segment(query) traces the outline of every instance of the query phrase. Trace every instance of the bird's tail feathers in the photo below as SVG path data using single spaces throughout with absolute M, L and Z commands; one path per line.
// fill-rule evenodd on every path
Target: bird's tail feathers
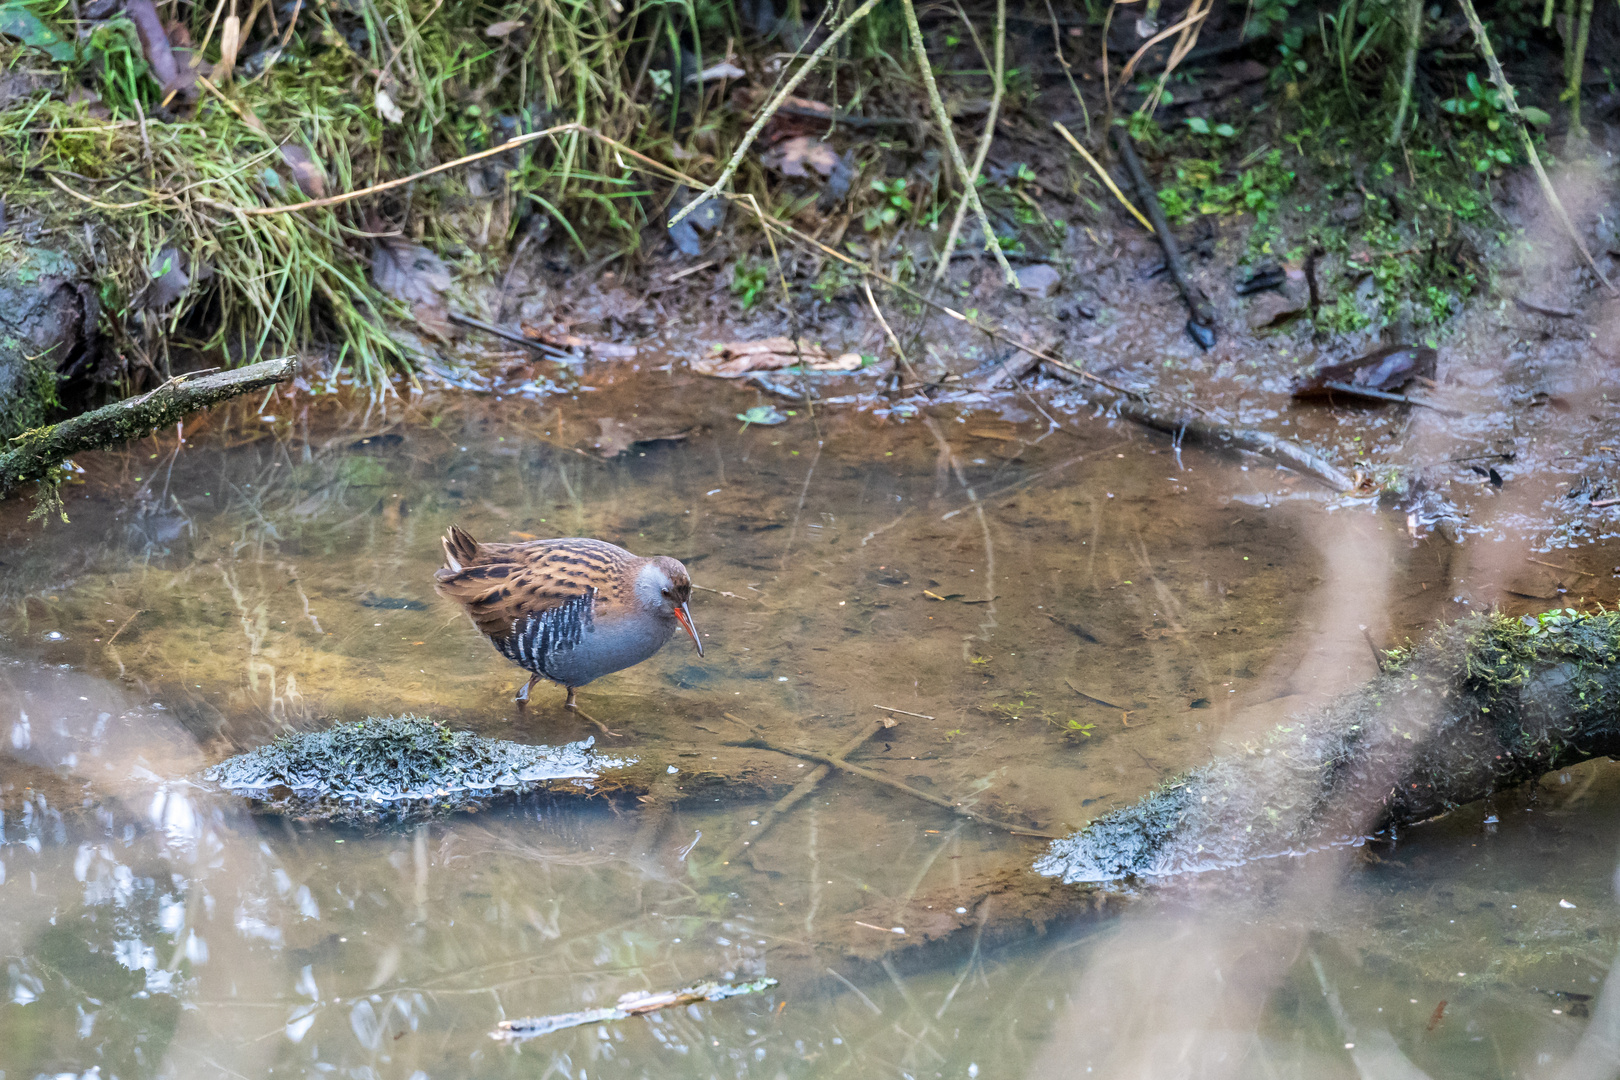
M 468 565 L 477 560 L 480 545 L 473 537 L 459 526 L 452 524 L 443 539 L 447 570 L 458 574 Z

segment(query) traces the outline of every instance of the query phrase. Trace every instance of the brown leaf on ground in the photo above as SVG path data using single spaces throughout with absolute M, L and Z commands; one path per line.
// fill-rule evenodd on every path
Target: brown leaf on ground
M 282 145 L 280 150 L 283 161 L 288 167 L 297 186 L 309 198 L 323 198 L 326 191 L 326 179 L 323 168 L 303 146 L 290 142 Z
M 630 359 L 638 355 L 637 347 L 632 345 L 604 342 L 583 338 L 556 327 L 546 327 L 524 326 L 523 331 L 525 336 L 557 348 L 571 348 L 582 349 L 598 359 Z
M 797 351 L 792 340 L 786 337 L 774 337 L 759 341 L 716 345 L 714 355 L 691 361 L 689 367 L 698 373 L 720 377 L 739 377 L 755 371 L 776 370 L 805 363 L 811 371 L 855 371 L 861 367 L 861 356 L 853 352 L 832 356 L 824 348 L 800 340 Z
M 808 135 L 801 135 L 785 140 L 761 156 L 761 163 L 785 176 L 798 177 L 810 177 L 811 170 L 823 177 L 830 176 L 839 163 L 839 155 L 828 143 Z
M 373 284 L 384 294 L 409 304 L 419 324 L 431 333 L 447 339 L 452 331 L 442 294 L 452 283 L 448 267 L 428 249 L 398 237 L 378 237 L 373 244 L 371 273 Z

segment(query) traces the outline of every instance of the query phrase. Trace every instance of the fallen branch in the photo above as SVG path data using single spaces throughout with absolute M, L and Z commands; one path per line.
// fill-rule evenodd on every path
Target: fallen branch
M 749 831 L 732 842 L 720 856 L 719 863 L 724 866 L 736 859 L 744 849 L 759 839 L 773 826 L 775 822 L 801 800 L 811 794 L 831 772 L 831 765 L 818 764 L 800 783 L 756 819 L 758 824 L 749 826 Z M 884 718 L 872 722 L 860 733 L 835 752 L 835 756 L 841 759 L 862 746 L 875 734 L 895 725 L 895 721 Z
M 1114 129 L 1114 140 L 1153 226 L 1153 230 L 1165 253 L 1166 265 L 1182 296 L 1190 315 L 1186 328 L 1189 335 L 1200 347 L 1207 350 L 1215 344 L 1215 315 L 1209 301 L 1190 279 L 1178 245 L 1170 229 L 1157 195 L 1150 183 L 1128 135 L 1123 129 Z
M 1268 457 L 1292 469 L 1317 479 L 1338 491 L 1350 491 L 1357 487 L 1356 480 L 1323 457 L 1298 444 L 1263 431 L 1221 424 L 1197 415 L 1190 410 L 1173 406 L 1163 409 L 1129 395 L 1121 395 L 1111 406 L 1121 417 L 1170 434 L 1178 440 L 1190 435 L 1197 442 L 1223 448 L 1245 450 Z M 1068 371 L 1044 362 L 1043 369 L 1053 376 L 1076 385 L 1084 385 Z
M 543 1017 L 535 1017 L 501 1021 L 490 1037 L 498 1041 L 518 1041 L 570 1028 L 644 1015 L 667 1008 L 684 1006 L 702 1002 L 712 1002 L 759 992 L 777 985 L 778 981 L 768 976 L 741 983 L 703 982 L 680 990 L 663 992 L 631 992 L 620 997 L 615 1006 Z
M 194 377 L 178 376 L 147 394 L 111 404 L 54 425 L 30 430 L 12 439 L 10 447 L 0 454 L 0 499 L 8 496 L 23 484 L 49 481 L 62 462 L 80 452 L 104 448 L 145 437 L 158 429 L 180 421 L 189 414 L 237 396 L 274 385 L 292 377 L 298 369 L 298 359 L 290 357 L 258 363 L 239 369 Z
M 1378 833 L 1393 839 L 1397 830 L 1585 760 L 1620 751 L 1620 613 L 1581 616 L 1567 609 L 1536 617 L 1480 616 L 1453 623 L 1392 664 L 1384 673 L 1315 714 L 1280 725 L 1267 737 L 1168 782 L 1132 806 L 1108 814 L 1054 845 L 1035 869 L 1068 882 L 1107 882 L 1129 877 L 1156 877 L 1237 866 L 1257 860 L 1361 843 Z

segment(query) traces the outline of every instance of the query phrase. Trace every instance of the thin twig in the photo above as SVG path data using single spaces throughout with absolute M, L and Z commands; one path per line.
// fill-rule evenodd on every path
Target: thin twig
M 904 370 L 914 382 L 920 378 L 911 365 L 897 337 L 879 308 L 869 282 L 863 278 L 862 286 L 871 308 L 895 353 L 897 365 Z
M 1518 106 L 1512 84 L 1508 81 L 1471 0 L 1459 0 L 1466 18 L 1474 34 L 1479 50 L 1487 62 L 1492 78 L 1500 91 L 1504 103 L 1519 131 L 1528 157 L 1542 189 L 1564 229 L 1579 249 L 1593 273 L 1613 295 L 1620 295 L 1620 291 L 1599 269 L 1590 251 L 1571 220 L 1561 200 L 1553 187 L 1536 150 L 1526 121 Z
M 872 707 L 885 711 L 932 721 L 936 719 L 935 717 L 895 708 L 878 705 Z
M 448 312 L 449 321 L 475 329 L 487 334 L 530 347 L 547 355 L 548 359 L 571 360 L 575 358 L 565 351 L 517 332 L 511 331 L 456 312 Z
M 809 794 L 830 774 L 830 766 L 821 764 L 807 774 L 803 780 L 758 818 L 758 825 L 750 825 L 751 831 L 733 841 L 720 856 L 719 863 L 725 865 L 738 858 L 743 849 L 759 839 L 778 819 Z M 891 727 L 895 722 L 885 718 L 870 722 L 860 733 L 838 749 L 835 756 L 841 759 L 858 749 L 877 733 Z
M 904 17 L 917 56 L 918 66 L 935 118 L 959 179 L 964 180 L 964 193 L 980 224 L 985 241 L 1003 272 L 1006 282 L 1014 288 L 1018 288 L 1018 277 L 1009 264 L 986 214 L 956 139 L 951 120 L 945 107 L 936 82 L 912 0 L 901 0 Z
M 1063 70 L 1078 104 L 1080 105 L 1088 139 L 1091 137 L 1091 125 L 1088 107 L 1072 73 L 1072 66 L 1065 57 L 1060 27 L 1051 0 L 1045 1 L 1053 33 L 1055 56 Z M 1106 41 L 1104 47 L 1106 52 Z
M 145 609 L 137 609 L 109 638 L 103 647 L 110 647 L 116 639 L 128 626 L 137 617 L 144 612 Z
M 716 182 L 703 190 L 668 221 L 668 226 L 672 228 L 697 208 L 721 192 L 731 179 L 750 147 L 776 111 L 839 40 L 876 6 L 877 0 L 864 0 L 822 43 L 787 81 L 757 117 L 727 163 Z
M 997 0 L 997 14 L 994 45 L 995 55 L 993 64 L 986 63 L 993 73 L 993 90 L 984 128 L 975 152 L 975 157 L 965 183 L 968 188 L 974 188 L 994 139 L 994 133 L 1004 93 L 1006 0 Z M 943 281 L 949 269 L 949 265 L 968 206 L 968 198 L 965 191 L 959 202 L 934 275 L 935 283 Z M 971 22 L 959 3 L 957 9 L 964 23 L 973 31 Z M 977 44 L 976 31 L 974 37 Z
M 725 743 L 724 745 L 769 750 L 786 755 L 822 763 L 901 792 L 964 817 L 1014 834 L 1053 839 L 1060 838 L 1058 834 L 1009 823 L 981 814 L 958 803 L 914 788 L 869 769 L 848 762 L 840 758 L 801 748 L 779 746 L 759 737 L 752 739 Z

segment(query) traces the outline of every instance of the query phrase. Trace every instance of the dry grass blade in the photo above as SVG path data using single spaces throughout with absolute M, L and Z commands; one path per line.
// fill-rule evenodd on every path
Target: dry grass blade
M 1071 146 L 1091 167 L 1115 198 L 1151 233 L 1155 232 L 1153 225 L 1130 201 L 1119 188 L 1110 175 L 1096 159 L 1067 129 L 1061 122 L 1054 121 L 1053 126 Z

